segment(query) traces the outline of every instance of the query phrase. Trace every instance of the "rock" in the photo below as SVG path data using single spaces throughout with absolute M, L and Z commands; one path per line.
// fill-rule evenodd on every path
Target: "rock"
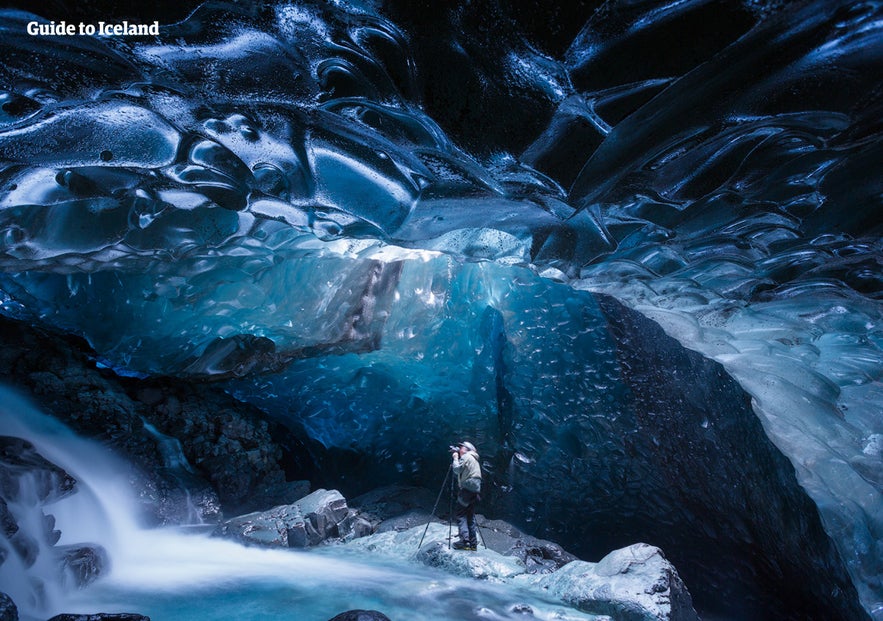
M 7 594 L 0 592 L 0 621 L 18 621 L 19 617 L 17 608 L 14 602 Z
M 386 531 L 357 539 L 346 544 L 348 548 L 360 550 L 376 556 L 398 559 L 414 559 L 428 566 L 438 568 L 455 575 L 497 582 L 504 582 L 513 577 L 524 574 L 526 570 L 524 563 L 520 560 L 511 556 L 505 556 L 493 550 L 480 546 L 477 551 L 463 551 L 449 548 L 448 543 L 449 528 L 447 524 L 433 522 L 403 531 Z
M 132 462 L 130 478 L 142 504 L 142 522 L 154 525 L 188 523 L 194 508 L 200 521 L 218 523 L 223 512 L 233 515 L 295 501 L 307 493 L 302 482 L 288 482 L 282 464 L 301 479 L 312 477 L 312 461 L 302 443 L 286 427 L 267 420 L 260 410 L 235 399 L 218 387 L 173 377 L 146 379 L 121 377 L 106 369 L 96 368 L 95 355 L 87 343 L 75 337 L 50 333 L 0 316 L 0 369 L 5 370 L 3 380 L 27 392 L 48 413 L 60 419 L 81 435 L 99 440 Z M 165 438 L 180 441 L 180 454 L 191 469 L 171 467 L 163 446 Z
M 138 489 L 143 506 L 150 510 L 142 518 L 142 522 L 149 526 L 169 524 L 217 523 L 221 519 L 222 513 L 219 499 L 215 490 L 203 479 L 185 470 L 174 470 L 166 468 L 160 468 L 147 477 L 140 477 Z
M 557 543 L 527 535 L 512 525 L 501 520 L 486 520 L 481 516 L 477 516 L 477 523 L 480 528 L 481 538 L 489 548 L 508 556 L 514 556 L 524 562 L 528 574 L 543 574 L 552 572 L 575 560 L 578 560 L 576 556 L 566 551 Z
M 609 615 L 621 621 L 698 621 L 690 595 L 674 567 L 664 557 L 660 549 L 641 543 L 610 553 L 596 564 L 579 561 L 574 561 L 555 572 L 539 579 L 535 585 L 567 603 L 589 613 Z
M 56 547 L 57 557 L 65 577 L 70 577 L 77 588 L 86 586 L 102 575 L 109 566 L 109 558 L 106 552 L 101 546 L 93 545 L 69 545 Z
M 405 530 L 421 524 L 425 525 L 431 518 L 431 512 L 434 502 L 433 494 L 424 488 L 409 486 L 386 486 L 372 491 L 352 499 L 350 505 L 358 510 L 361 517 L 371 524 L 372 532 L 383 532 L 391 530 Z
M 415 559 L 424 564 L 456 575 L 489 581 L 508 583 L 528 589 L 540 591 L 545 598 L 551 596 L 566 604 L 596 615 L 606 615 L 618 621 L 698 621 L 690 595 L 674 568 L 663 556 L 659 549 L 645 544 L 637 544 L 611 553 L 596 564 L 573 559 L 561 568 L 542 575 L 532 575 L 527 563 L 518 557 L 504 554 L 480 545 L 478 551 L 461 551 L 448 547 L 448 524 L 432 522 L 404 531 L 389 531 L 381 532 L 347 543 L 346 547 L 392 559 Z M 551 556 L 561 554 L 553 564 L 571 556 L 552 543 L 518 536 L 520 531 L 504 523 L 496 523 L 487 539 L 497 547 L 507 550 L 539 541 Z M 512 612 L 527 615 L 531 612 L 527 606 Z
M 48 621 L 150 621 L 149 617 L 135 613 L 106 613 L 84 614 L 75 614 L 63 613 L 53 617 Z
M 514 557 L 504 556 L 490 549 L 480 548 L 472 553 L 455 549 L 440 541 L 435 541 L 422 547 L 417 554 L 417 560 L 428 566 L 442 569 L 453 574 L 483 580 L 505 583 L 508 579 L 525 573 L 525 564 Z
M 8 539 L 14 535 L 19 529 L 19 527 L 15 519 L 9 510 L 6 502 L 4 498 L 0 495 L 0 533 Z
M 0 435 L 0 495 L 10 503 L 20 500 L 21 481 L 25 476 L 31 479 L 26 487 L 34 492 L 38 501 L 44 503 L 55 501 L 74 493 L 76 480 L 61 468 L 48 461 L 38 453 L 33 444 L 21 438 Z
M 389 617 L 377 611 L 371 610 L 350 610 L 337 615 L 328 621 L 390 621 Z
M 10 554 L 24 572 L 24 580 L 10 586 L 15 597 L 21 601 L 34 602 L 47 601 L 47 585 L 51 583 L 56 586 L 68 585 L 78 588 L 88 585 L 108 568 L 108 556 L 102 547 L 90 544 L 56 546 L 62 534 L 57 528 L 54 515 L 44 513 L 43 505 L 65 497 L 77 491 L 75 479 L 39 454 L 31 443 L 19 438 L 0 436 L 0 533 L 8 545 L 0 546 L 0 564 L 5 563 Z
M 370 533 L 370 525 L 349 509 L 345 499 L 338 491 L 320 489 L 290 505 L 280 505 L 267 511 L 251 513 L 233 518 L 221 524 L 215 531 L 215 535 L 228 537 L 244 543 L 275 547 L 291 547 L 298 548 L 315 546 L 329 539 L 350 539 Z
M 557 570 L 576 559 L 574 555 L 567 552 L 556 543 L 528 536 L 516 540 L 512 547 L 504 553 L 524 561 L 527 573 L 534 574 L 547 574 Z
M 40 547 L 39 538 L 51 546 L 58 540 L 60 533 L 54 530 L 55 517 L 44 515 L 41 505 L 64 497 L 74 492 L 76 481 L 62 469 L 42 457 L 30 442 L 16 437 L 0 436 L 0 532 L 9 544 L 0 548 L 0 564 L 4 563 L 10 553 L 14 554 L 25 568 L 33 566 L 39 554 Z M 35 532 L 25 532 L 20 526 L 8 503 L 22 504 L 28 507 L 27 523 L 35 527 Z M 23 489 L 28 491 L 26 495 L 21 494 Z
M 351 505 L 357 508 L 360 516 L 369 521 L 375 534 L 393 531 L 405 531 L 418 526 L 423 527 L 434 519 L 431 514 L 434 498 L 427 489 L 407 486 L 389 486 L 374 490 L 352 500 Z M 480 541 L 490 549 L 504 555 L 516 557 L 523 562 L 527 573 L 549 573 L 578 558 L 556 543 L 536 538 L 525 534 L 512 525 L 500 520 L 488 520 L 477 514 L 476 520 L 480 530 Z

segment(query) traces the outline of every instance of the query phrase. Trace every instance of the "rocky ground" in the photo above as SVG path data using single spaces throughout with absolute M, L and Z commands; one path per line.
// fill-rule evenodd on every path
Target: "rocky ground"
M 305 447 L 285 428 L 268 420 L 260 411 L 238 401 L 209 384 L 163 377 L 146 379 L 120 377 L 104 368 L 85 343 L 74 338 L 45 332 L 27 325 L 0 318 L 0 380 L 33 399 L 41 409 L 66 423 L 78 434 L 99 440 L 133 464 L 133 486 L 140 490 L 146 524 L 178 524 L 186 521 L 184 495 L 188 495 L 203 521 L 216 522 L 226 513 L 231 515 L 302 497 L 312 466 Z
M 283 548 L 303 548 L 336 545 L 354 554 L 384 555 L 399 561 L 416 563 L 468 578 L 516 584 L 590 613 L 625 621 L 693 621 L 698 619 L 689 594 L 675 569 L 657 548 L 641 543 L 613 552 L 598 563 L 582 562 L 554 543 L 525 535 L 512 525 L 478 516 L 482 544 L 476 552 L 465 552 L 451 548 L 451 523 L 435 518 L 427 508 L 428 492 L 417 488 L 395 487 L 379 489 L 355 500 L 352 508 L 337 490 L 317 490 L 293 502 L 221 521 L 214 535 L 233 539 L 247 545 Z M 30 443 L 20 438 L 0 436 L 0 521 L 3 525 L 0 563 L 18 562 L 25 570 L 35 564 L 40 553 L 53 555 L 59 581 L 72 574 L 78 587 L 88 585 L 108 570 L 107 553 L 92 544 L 57 546 L 60 533 L 54 529 L 54 518 L 43 509 L 48 503 L 76 492 L 77 484 L 73 477 L 41 456 Z M 55 616 L 51 621 L 143 621 L 147 618 L 135 613 Z M 0 594 L 0 621 L 18 621 L 16 605 L 6 594 Z M 349 611 L 336 619 L 384 619 L 378 611 Z M 27 513 L 39 513 L 41 527 L 35 532 L 27 530 Z M 22 489 L 36 492 L 23 499 Z
M 687 589 L 660 550 L 640 543 L 615 552 L 598 563 L 584 563 L 555 543 L 526 535 L 509 523 L 479 517 L 482 544 L 478 552 L 461 552 L 449 548 L 450 525 L 442 507 L 439 517 L 433 516 L 434 493 L 422 488 L 402 486 L 380 488 L 348 501 L 338 490 L 311 489 L 312 461 L 307 447 L 289 430 L 267 419 L 259 410 L 237 401 L 208 383 L 185 382 L 174 378 L 125 378 L 106 370 L 84 342 L 0 318 L 0 380 L 32 398 L 41 409 L 63 421 L 79 434 L 99 440 L 132 464 L 131 480 L 140 497 L 146 525 L 179 524 L 189 520 L 184 496 L 194 501 L 202 521 L 216 524 L 215 534 L 248 545 L 304 548 L 337 545 L 357 553 L 383 554 L 476 579 L 520 583 L 584 611 L 626 620 L 696 619 Z M 27 441 L 8 437 L 0 439 L 0 528 L 5 546 L 0 546 L 0 567 L 11 553 L 25 566 L 33 564 L 41 546 L 51 550 L 59 571 L 85 585 L 99 577 L 108 567 L 106 553 L 96 546 L 58 546 L 54 518 L 43 510 L 43 505 L 76 491 L 76 480 L 38 454 Z M 18 493 L 22 477 L 29 477 L 37 496 L 29 510 L 39 513 L 40 532 L 25 532 L 15 517 L 23 511 Z M 61 615 L 52 621 L 141 621 L 140 614 Z M 17 621 L 16 605 L 5 594 L 0 599 L 0 621 Z M 384 619 L 378 611 L 348 611 L 335 619 Z
M 482 541 L 476 552 L 454 550 L 450 544 L 454 531 L 448 522 L 436 518 L 426 509 L 429 499 L 426 490 L 404 487 L 387 487 L 355 499 L 352 508 L 338 491 L 320 489 L 294 503 L 237 517 L 222 523 L 214 533 L 250 545 L 303 548 L 330 545 L 342 546 L 353 553 L 385 556 L 398 561 L 413 562 L 467 578 L 517 584 L 589 613 L 608 616 L 619 621 L 698 621 L 689 592 L 673 566 L 658 548 L 640 543 L 612 552 L 595 564 L 578 559 L 555 543 L 527 535 L 508 523 L 477 516 Z

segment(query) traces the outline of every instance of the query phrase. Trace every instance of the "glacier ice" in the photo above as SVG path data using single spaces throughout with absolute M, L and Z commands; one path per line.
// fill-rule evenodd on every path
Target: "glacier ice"
M 708 541 L 765 541 L 736 517 L 715 532 L 708 508 L 678 504 L 691 474 L 662 430 L 646 426 L 656 413 L 682 437 L 750 459 L 766 439 L 737 442 L 735 429 L 753 429 L 741 414 L 700 415 L 701 404 L 740 399 L 721 378 L 714 395 L 690 389 L 689 369 L 706 379 L 711 372 L 603 296 L 611 295 L 702 356 L 721 364 L 745 392 L 765 435 L 789 462 L 767 461 L 776 486 L 793 491 L 784 473 L 792 466 L 836 551 L 820 550 L 818 558 L 840 558 L 868 614 L 883 615 L 883 422 L 881 418 L 883 247 L 880 237 L 880 95 L 876 79 L 883 56 L 880 3 L 810 1 L 797 6 L 720 0 L 645 5 L 615 1 L 543 35 L 522 15 L 497 7 L 509 29 L 496 35 L 477 5 L 419 15 L 393 1 L 394 24 L 377 6 L 360 3 L 282 3 L 256 14 L 228 5 L 206 5 L 149 40 L 103 38 L 33 39 L 23 34 L 28 13 L 2 12 L 0 99 L 0 311 L 9 316 L 85 336 L 105 364 L 123 371 L 226 381 L 229 390 L 295 426 L 310 440 L 340 452 L 339 477 L 354 463 L 377 476 L 427 477 L 439 464 L 429 449 L 466 431 L 499 448 L 485 449 L 500 487 L 494 502 L 504 511 L 525 510 L 532 525 L 583 538 L 589 534 L 555 517 L 553 507 L 609 518 L 624 501 L 636 531 L 653 523 L 700 525 Z M 709 454 L 695 460 L 706 477 L 691 483 L 697 488 L 738 476 L 762 482 L 763 469 L 732 472 Z M 655 531 L 678 547 L 695 577 L 706 564 L 676 533 Z M 638 366 L 678 359 L 674 385 Z M 577 484 L 605 472 L 605 506 Z M 684 409 L 679 418 L 654 401 L 649 389 L 666 390 Z M 643 472 L 658 451 L 667 456 L 659 471 Z M 544 508 L 538 491 L 551 487 L 558 496 Z M 779 518 L 791 520 L 793 507 L 772 503 Z M 376 454 L 382 467 L 372 471 L 359 457 Z M 586 548 L 618 538 L 613 527 Z M 722 583 L 719 562 L 705 591 Z M 732 511 L 750 511 L 745 490 Z M 808 560 L 796 563 L 807 575 L 819 570 Z M 691 53 L 668 44 L 688 37 Z M 604 438 L 628 430 L 621 444 Z M 604 464 L 623 464 L 615 478 Z M 651 338 L 657 349 L 634 344 Z M 649 496 L 645 508 L 628 504 Z

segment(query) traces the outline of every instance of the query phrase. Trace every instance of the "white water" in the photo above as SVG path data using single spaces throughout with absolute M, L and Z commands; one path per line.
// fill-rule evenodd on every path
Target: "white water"
M 537 619 L 575 620 L 596 618 L 505 585 L 458 578 L 408 562 L 397 562 L 329 547 L 309 552 L 252 548 L 183 529 L 142 529 L 136 524 L 133 498 L 125 473 L 128 467 L 99 444 L 79 438 L 63 425 L 40 412 L 14 392 L 0 386 L 0 434 L 28 438 L 42 455 L 77 478 L 79 492 L 43 509 L 56 516 L 63 543 L 99 543 L 109 552 L 112 565 L 110 573 L 81 591 L 53 580 L 44 562 L 25 569 L 12 558 L 0 566 L 0 591 L 9 593 L 18 606 L 22 621 L 44 620 L 58 613 L 133 612 L 148 615 L 155 621 L 269 620 L 324 621 L 346 610 L 360 608 L 381 610 L 394 621 L 428 621 L 440 618 L 473 619 L 524 619 L 524 615 L 514 610 L 517 605 L 529 604 Z M 22 572 L 49 585 L 38 593 L 22 577 Z

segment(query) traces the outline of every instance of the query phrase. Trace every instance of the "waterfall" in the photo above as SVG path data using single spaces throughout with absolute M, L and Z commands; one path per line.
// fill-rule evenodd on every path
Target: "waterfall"
M 5 538 L 0 537 L 0 549 L 7 555 L 0 567 L 0 590 L 10 595 L 18 607 L 22 621 L 42 621 L 58 613 L 137 612 L 162 621 L 262 620 L 290 618 L 323 621 L 351 608 L 382 609 L 390 618 L 423 621 L 444 617 L 464 619 L 518 619 L 527 605 L 537 619 L 584 620 L 596 617 L 524 593 L 514 587 L 456 577 L 407 562 L 401 563 L 336 546 L 304 551 L 248 547 L 186 528 L 145 529 L 138 526 L 133 491 L 126 475 L 129 466 L 98 443 L 80 437 L 10 389 L 0 385 L 0 435 L 19 437 L 31 442 L 39 454 L 77 479 L 76 492 L 41 508 L 34 492 L 38 484 L 23 478 L 24 500 L 11 507 L 21 529 L 32 535 L 42 534 L 43 513 L 52 513 L 61 536 L 57 545 L 90 543 L 106 549 L 111 567 L 97 580 L 81 589 L 54 568 L 50 540 L 41 540 L 38 560 L 29 566 Z
M 37 495 L 38 484 L 33 473 L 25 472 L 18 477 L 19 490 L 16 498 L 8 502 L 8 508 L 18 525 L 19 533 L 0 539 L 7 560 L 0 566 L 0 590 L 8 593 L 16 603 L 23 617 L 42 614 L 59 606 L 65 592 L 75 586 L 76 581 L 54 558 L 59 546 L 92 545 L 97 550 L 113 550 L 138 530 L 130 487 L 126 474 L 129 470 L 126 464 L 96 443 L 79 437 L 59 421 L 41 412 L 24 398 L 9 388 L 0 386 L 0 435 L 21 438 L 33 444 L 38 454 L 76 478 L 75 492 L 60 499 L 41 500 Z

